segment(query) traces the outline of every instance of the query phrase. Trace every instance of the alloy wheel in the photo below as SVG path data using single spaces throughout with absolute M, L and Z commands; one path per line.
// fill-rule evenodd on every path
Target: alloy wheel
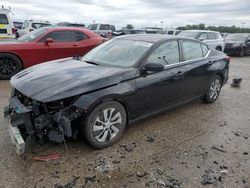
M 97 116 L 94 122 L 93 129 L 93 134 L 96 140 L 99 142 L 103 143 L 111 141 L 118 133 L 120 130 L 120 126 L 122 123 L 122 116 L 120 112 L 117 109 L 113 108 L 106 108 L 108 109 L 103 109 Z
M 10 77 L 14 75 L 17 71 L 17 65 L 18 67 L 16 60 L 15 60 L 10 57 L 1 57 L 0 60 L 0 76 L 6 77 Z
M 209 96 L 211 100 L 216 100 L 218 98 L 221 88 L 221 84 L 219 79 L 215 79 L 212 83 L 210 87 L 210 89 Z

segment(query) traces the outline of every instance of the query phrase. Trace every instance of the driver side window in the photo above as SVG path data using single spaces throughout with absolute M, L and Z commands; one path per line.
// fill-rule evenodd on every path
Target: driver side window
M 178 42 L 174 40 L 172 41 L 168 41 L 156 48 L 149 57 L 147 61 L 147 62 L 154 63 L 160 63 L 164 65 L 164 66 L 167 65 L 174 64 L 179 62 L 179 51 Z

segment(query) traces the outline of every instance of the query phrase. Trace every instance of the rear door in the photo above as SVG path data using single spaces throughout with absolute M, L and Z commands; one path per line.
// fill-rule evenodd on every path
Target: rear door
M 213 73 L 213 71 L 209 72 L 209 68 L 211 65 L 212 61 L 207 57 L 209 52 L 209 50 L 206 45 L 197 41 L 190 40 L 186 39 L 181 39 L 183 40 L 180 40 L 182 55 L 182 63 L 185 71 L 184 90 L 185 96 L 185 100 L 193 99 L 202 95 L 206 92 L 208 85 L 209 82 Z

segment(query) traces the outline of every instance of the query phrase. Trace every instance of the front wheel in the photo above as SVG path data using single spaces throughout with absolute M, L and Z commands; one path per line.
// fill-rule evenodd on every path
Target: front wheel
M 221 89 L 222 85 L 222 81 L 220 77 L 221 76 L 216 75 L 215 78 L 214 76 L 210 83 L 209 88 L 207 92 L 201 99 L 204 103 L 212 103 L 216 101 L 219 96 Z
M 1 53 L 3 54 L 0 54 L 0 80 L 5 80 L 9 79 L 14 75 L 20 71 L 22 70 L 22 64 L 19 58 L 16 56 L 12 54 L 5 53 Z
M 127 119 L 126 112 L 123 106 L 119 103 L 115 101 L 109 101 L 103 103 L 98 106 L 88 115 L 82 120 L 81 127 L 82 125 L 81 130 L 88 143 L 93 147 L 99 149 L 105 148 L 110 146 L 119 140 L 123 134 L 124 131 L 126 126 L 126 121 Z

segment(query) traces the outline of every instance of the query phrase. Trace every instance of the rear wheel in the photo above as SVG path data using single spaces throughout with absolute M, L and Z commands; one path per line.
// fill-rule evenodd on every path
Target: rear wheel
M 1 80 L 5 80 L 9 79 L 14 75 L 17 73 L 22 70 L 22 64 L 19 58 L 16 56 L 12 54 L 5 53 L 1 53 L 3 54 L 0 54 L 0 78 Z
M 221 76 L 215 75 L 217 76 L 214 76 L 210 83 L 209 88 L 207 92 L 201 99 L 204 103 L 212 103 L 216 101 L 219 96 L 221 89 L 222 85 L 222 81 L 220 77 Z
M 123 134 L 123 133 L 125 129 L 127 116 L 126 117 L 126 112 L 123 106 L 119 103 L 115 101 L 110 101 L 102 103 L 98 106 L 88 115 L 84 119 L 82 122 L 81 127 L 82 132 L 88 143 L 93 147 L 99 149 L 105 148 L 113 144 L 119 140 Z

